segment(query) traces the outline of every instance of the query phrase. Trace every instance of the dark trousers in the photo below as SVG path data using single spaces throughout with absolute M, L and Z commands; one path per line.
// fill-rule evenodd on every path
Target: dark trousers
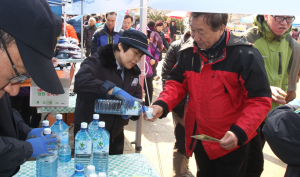
M 41 114 L 38 114 L 37 111 L 36 107 L 30 107 L 30 103 L 29 101 L 30 97 L 29 96 L 26 96 L 22 97 L 10 97 L 11 103 L 12 108 L 17 110 L 19 112 L 23 119 L 25 123 L 26 124 L 31 127 L 33 128 L 37 128 L 41 119 Z M 31 121 L 30 119 L 31 116 Z
M 109 153 L 109 155 L 114 155 L 123 154 L 124 144 L 124 127 L 119 128 L 121 129 L 115 130 L 106 130 L 110 133 L 108 134 L 112 135 L 113 133 L 114 137 L 113 139 L 112 136 L 110 136 Z M 80 129 L 80 125 L 76 124 L 75 123 L 74 130 L 74 139 L 77 133 Z
M 247 172 L 246 177 L 260 177 L 263 171 L 264 162 L 263 151 L 262 152 L 265 142 L 265 138 L 262 132 L 262 129 L 265 123 L 264 121 L 257 130 L 257 135 L 250 141 L 251 143 L 250 148 L 248 161 L 247 168 Z
M 90 56 L 91 52 L 91 47 L 86 46 L 86 51 L 85 56 L 88 57 Z
M 241 147 L 233 151 L 228 154 L 217 159 L 211 160 L 209 158 L 205 151 L 201 141 L 197 141 L 197 144 L 194 150 L 194 153 L 197 165 L 199 170 L 197 173 L 197 177 L 245 177 L 246 173 L 246 169 L 250 144 L 248 143 Z
M 174 149 L 178 150 L 177 151 L 177 152 L 181 153 L 181 154 L 186 156 L 185 145 L 185 129 L 183 125 L 181 123 L 177 122 L 177 125 L 176 123 L 174 132 L 175 136 L 175 140 Z M 174 114 L 177 114 L 175 113 L 173 113 L 173 118 L 174 116 Z
M 157 70 L 156 70 L 158 63 L 156 63 L 151 67 L 153 67 L 152 72 L 153 70 L 153 75 L 152 80 L 153 78 L 153 77 L 157 76 Z
M 153 76 L 146 78 L 146 83 L 144 83 L 145 93 L 145 105 L 148 106 L 149 106 L 148 94 L 146 89 L 147 89 L 148 86 L 148 90 L 149 94 L 150 104 L 152 103 L 153 89 L 153 85 L 152 80 L 153 82 Z M 147 86 L 146 88 L 146 84 L 147 82 Z

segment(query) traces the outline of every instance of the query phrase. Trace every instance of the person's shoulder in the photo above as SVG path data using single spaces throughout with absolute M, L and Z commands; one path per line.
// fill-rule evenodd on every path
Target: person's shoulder
M 245 31 L 242 35 L 243 36 L 251 43 L 256 43 L 254 42 L 262 37 L 258 27 L 256 26 L 253 27 Z

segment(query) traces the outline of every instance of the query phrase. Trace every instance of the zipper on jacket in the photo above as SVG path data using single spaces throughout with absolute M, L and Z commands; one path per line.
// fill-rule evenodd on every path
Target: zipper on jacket
M 194 136 L 196 133 L 197 127 L 197 123 L 195 119 L 195 121 L 193 133 Z M 192 150 L 194 142 L 196 139 L 194 138 L 192 138 L 191 145 L 190 143 L 189 149 Z
M 279 75 L 282 74 L 282 63 L 281 52 L 279 52 L 279 60 L 278 73 Z

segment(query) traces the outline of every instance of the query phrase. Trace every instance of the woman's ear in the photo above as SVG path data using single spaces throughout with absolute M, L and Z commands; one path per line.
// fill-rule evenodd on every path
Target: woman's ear
M 123 52 L 122 44 L 123 43 L 118 43 L 118 47 L 121 53 L 122 50 Z

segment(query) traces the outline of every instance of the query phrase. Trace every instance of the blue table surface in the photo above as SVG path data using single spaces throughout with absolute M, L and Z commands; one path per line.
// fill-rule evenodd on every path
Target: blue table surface
M 146 157 L 139 153 L 135 153 L 133 154 L 113 155 L 109 156 L 109 175 L 107 176 L 112 176 L 112 172 L 114 171 L 118 171 L 118 177 L 161 177 Z M 36 161 L 27 161 L 21 166 L 20 171 L 13 177 L 35 177 L 36 175 Z M 72 159 L 72 163 L 74 163 L 74 159 Z M 74 169 L 71 170 L 74 171 Z

